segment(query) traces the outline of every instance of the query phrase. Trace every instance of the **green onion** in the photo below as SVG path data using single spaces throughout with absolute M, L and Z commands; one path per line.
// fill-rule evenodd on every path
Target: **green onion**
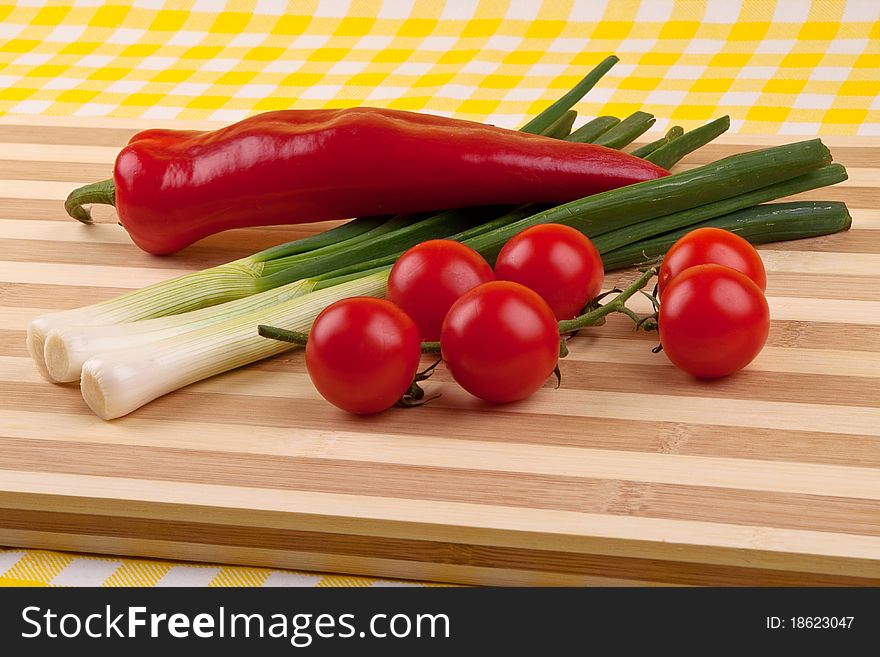
M 43 348 L 46 373 L 55 382 L 72 382 L 80 379 L 83 364 L 93 356 L 120 350 L 134 349 L 142 345 L 185 333 L 263 308 L 271 307 L 291 299 L 311 292 L 315 285 L 314 281 L 302 280 L 284 286 L 217 305 L 188 312 L 138 321 L 91 326 L 67 325 L 52 329 L 46 335 Z
M 620 60 L 614 55 L 608 57 L 591 71 L 570 91 L 543 111 L 519 130 L 523 132 L 538 134 L 562 117 L 565 112 L 569 110 L 586 95 L 605 74 Z
M 605 270 L 612 270 L 648 262 L 663 254 L 681 237 L 692 230 L 702 227 L 713 226 L 735 232 L 754 244 L 759 244 L 821 236 L 849 229 L 851 225 L 851 218 L 845 204 L 840 202 L 807 202 L 801 201 L 760 205 L 708 220 L 646 240 L 638 241 L 602 254 Z
M 471 237 L 482 234 L 516 221 L 530 217 L 545 206 L 528 205 L 518 207 L 499 215 L 498 211 L 486 211 L 484 216 L 493 217 L 492 219 L 483 223 L 474 222 L 472 226 L 458 232 L 448 234 L 443 238 L 458 241 L 463 241 Z M 372 257 L 367 253 L 363 253 L 360 258 L 356 256 L 350 258 L 353 262 L 349 265 L 337 268 L 332 267 L 325 270 L 325 272 L 314 276 L 315 280 L 320 281 L 378 268 L 392 264 L 407 249 L 401 249 L 397 251 L 390 251 L 386 248 L 386 253 L 377 257 L 374 252 Z
M 688 132 L 677 138 L 671 140 L 665 145 L 647 155 L 645 159 L 664 168 L 669 169 L 686 155 L 695 150 L 705 145 L 729 129 L 730 125 L 729 116 L 724 116 L 705 125 Z
M 643 158 L 658 148 L 667 144 L 669 140 L 665 135 L 657 140 L 648 143 L 632 151 L 631 154 L 637 157 Z
M 577 112 L 573 110 L 569 110 L 563 114 L 561 118 L 549 126 L 547 130 L 541 133 L 546 136 L 558 139 L 564 139 L 570 134 L 573 124 L 577 117 Z
M 653 220 L 638 223 L 591 237 L 595 246 L 602 254 L 674 230 L 694 225 L 707 220 L 766 202 L 818 188 L 835 184 L 848 179 L 844 166 L 835 163 L 814 170 L 786 181 L 767 186 L 732 197 L 679 212 L 666 215 Z
M 595 139 L 593 143 L 611 148 L 620 149 L 631 143 L 636 139 L 643 134 L 654 124 L 656 120 L 653 115 L 641 111 L 637 111 L 603 134 Z
M 293 298 L 270 307 L 262 308 L 178 335 L 123 350 L 100 354 L 87 360 L 82 366 L 81 389 L 85 402 L 102 419 L 111 419 L 125 415 L 160 396 L 194 382 L 284 351 L 294 345 L 262 339 L 256 332 L 257 324 L 267 324 L 297 331 L 307 331 L 318 314 L 327 306 L 341 299 L 353 296 L 384 297 L 387 275 L 382 273 Z
M 307 237 L 268 248 L 252 256 L 251 259 L 256 262 L 264 262 L 277 258 L 300 254 L 342 242 L 357 238 L 384 224 L 393 217 L 389 216 L 381 216 L 379 217 L 363 217 L 354 219 L 336 227 Z
M 664 146 L 674 139 L 681 137 L 684 133 L 683 129 L 679 126 L 673 126 L 664 136 L 657 140 L 651 142 L 633 150 L 631 154 L 637 157 L 644 158 L 655 151 L 662 146 Z
M 611 116 L 600 116 L 590 121 L 574 131 L 564 139 L 568 141 L 575 141 L 585 143 L 591 143 L 621 122 L 618 118 Z
M 44 359 L 44 347 L 46 336 L 51 330 L 68 326 L 94 326 L 142 320 L 182 313 L 248 296 L 263 291 L 261 274 L 262 264 L 246 258 L 208 269 L 195 272 L 153 285 L 98 303 L 83 307 L 40 316 L 30 322 L 27 329 L 27 348 L 42 374 L 48 376 Z

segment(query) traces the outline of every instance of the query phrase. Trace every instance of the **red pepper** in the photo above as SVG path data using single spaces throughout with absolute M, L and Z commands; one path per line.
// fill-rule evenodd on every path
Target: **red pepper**
M 67 211 L 80 221 L 91 221 L 82 204 L 101 202 L 115 204 L 119 220 L 139 247 L 153 254 L 171 254 L 204 237 L 230 228 L 300 223 L 360 216 L 408 213 L 478 205 L 566 202 L 602 191 L 668 175 L 667 170 L 630 155 L 601 146 L 564 141 L 472 122 L 416 113 L 372 108 L 356 108 L 337 110 L 285 110 L 260 114 L 215 131 L 148 130 L 135 135 L 116 158 L 113 179 L 74 190 L 66 204 Z

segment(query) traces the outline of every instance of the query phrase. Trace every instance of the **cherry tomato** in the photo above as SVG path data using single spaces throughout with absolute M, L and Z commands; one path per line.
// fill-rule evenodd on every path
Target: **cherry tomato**
M 388 301 L 369 297 L 353 297 L 331 304 L 319 314 L 312 327 L 306 347 L 306 365 L 313 384 L 325 399 L 341 409 L 358 414 L 376 413 L 393 406 L 409 388 L 417 371 L 420 359 L 421 342 L 417 326 L 400 308 Z
M 589 238 L 571 227 L 559 224 L 540 224 L 524 230 L 509 240 L 499 253 L 495 266 L 496 279 L 518 282 L 537 292 L 549 304 L 558 320 L 575 318 L 588 301 L 599 294 L 604 278 L 604 270 L 600 254 Z
M 749 242 L 735 233 L 715 227 L 706 227 L 691 231 L 677 241 L 669 250 L 663 260 L 658 277 L 658 292 L 661 296 L 665 288 L 675 276 L 692 266 L 703 264 L 718 264 L 737 270 L 753 280 L 762 291 L 766 290 L 767 279 L 765 269 L 759 254 Z
M 537 293 L 517 283 L 506 281 L 495 281 L 480 285 L 465 294 L 454 303 L 443 324 L 440 340 L 442 355 L 454 379 L 468 392 L 487 401 L 503 403 L 524 399 L 541 387 L 554 370 L 559 356 L 559 336 L 557 322 L 551 309 Z
M 413 247 L 400 256 L 393 267 L 388 281 L 387 298 L 402 308 L 416 323 L 424 340 L 435 341 L 439 339 L 443 320 L 450 307 L 464 293 L 480 284 L 494 280 L 495 276 L 491 267 L 479 253 L 461 243 L 450 240 L 429 240 Z
M 733 269 L 715 264 L 705 264 L 692 267 L 679 274 L 668 284 L 661 302 L 658 321 L 660 337 L 664 352 L 675 365 L 692 375 L 703 378 L 713 378 L 725 376 L 737 371 L 749 364 L 763 348 L 769 332 L 769 308 L 763 292 L 749 277 Z

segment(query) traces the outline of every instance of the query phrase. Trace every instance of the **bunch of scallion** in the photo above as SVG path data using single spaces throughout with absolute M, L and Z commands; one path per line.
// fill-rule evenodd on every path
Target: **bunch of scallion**
M 35 318 L 28 328 L 28 349 L 44 375 L 58 382 L 81 380 L 82 396 L 93 411 L 105 420 L 123 416 L 156 398 L 188 384 L 292 348 L 290 344 L 260 337 L 256 328 L 261 323 L 304 333 L 325 306 L 349 296 L 383 296 L 391 265 L 404 250 L 427 239 L 448 238 L 468 244 L 492 262 L 507 239 L 531 225 L 553 222 L 571 225 L 593 239 L 608 270 L 633 265 L 664 252 L 683 232 L 706 225 L 725 227 L 756 243 L 822 235 L 848 228 L 851 220 L 843 203 L 763 203 L 842 181 L 847 174 L 818 139 L 736 155 L 661 179 L 644 182 L 553 207 L 471 208 L 414 216 L 360 218 L 324 233 L 268 249 L 240 260 L 172 279 L 98 304 Z M 644 133 L 655 121 L 651 115 L 640 111 L 623 120 L 602 116 L 571 132 L 576 113 L 571 109 L 618 59 L 610 57 L 587 75 L 576 87 L 523 127 L 523 131 L 623 148 Z M 667 168 L 724 132 L 730 123 L 725 117 L 689 132 L 674 127 L 662 138 L 638 149 L 633 153 Z

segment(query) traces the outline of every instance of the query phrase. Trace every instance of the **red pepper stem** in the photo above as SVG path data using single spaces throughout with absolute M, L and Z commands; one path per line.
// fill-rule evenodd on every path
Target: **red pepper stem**
M 635 281 L 609 302 L 589 312 L 572 319 L 559 322 L 559 332 L 564 335 L 601 322 L 605 316 L 613 312 L 626 312 L 626 301 L 645 287 L 657 273 L 657 267 L 652 267 L 647 270 Z
M 71 217 L 83 223 L 88 224 L 93 223 L 89 210 L 83 206 L 96 203 L 115 206 L 115 186 L 112 178 L 102 181 L 83 186 L 72 191 L 65 202 L 65 209 Z

